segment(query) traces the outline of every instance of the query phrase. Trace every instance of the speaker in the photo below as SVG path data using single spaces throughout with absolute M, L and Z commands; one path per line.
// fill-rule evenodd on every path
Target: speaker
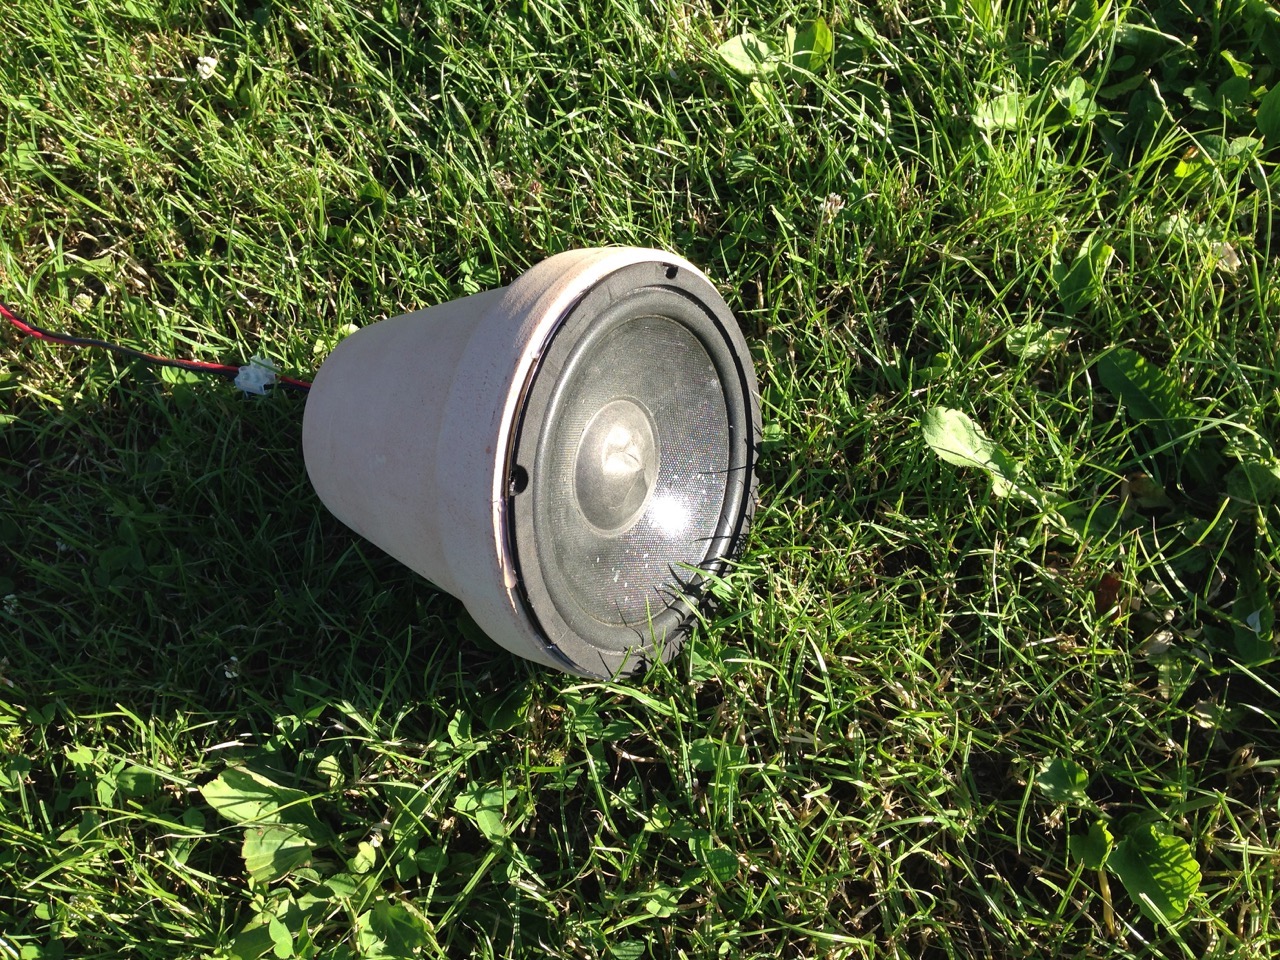
M 519 656 L 578 675 L 603 678 L 642 672 L 655 658 L 670 659 L 686 636 L 707 575 L 718 572 L 741 544 L 752 516 L 761 421 L 756 380 L 746 343 L 730 310 L 704 275 L 685 259 L 653 249 L 604 248 L 565 252 L 537 264 L 508 286 L 373 324 L 342 340 L 315 375 L 304 414 L 303 447 L 307 473 L 322 502 L 345 524 L 462 602 L 485 634 Z

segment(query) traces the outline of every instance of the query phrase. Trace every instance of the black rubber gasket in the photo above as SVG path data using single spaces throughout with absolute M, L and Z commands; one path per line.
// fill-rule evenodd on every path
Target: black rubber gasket
M 745 340 L 729 308 L 700 278 L 666 262 L 652 261 L 625 266 L 601 279 L 567 310 L 548 337 L 526 385 L 504 471 L 508 479 L 507 540 L 517 568 L 518 593 L 527 613 L 553 653 L 582 672 L 601 677 L 642 672 L 656 655 L 667 661 L 682 647 L 703 591 L 704 573 L 718 573 L 741 546 L 754 511 L 755 477 L 761 426 L 756 380 Z M 710 359 L 722 389 L 728 421 L 729 469 L 719 522 L 698 572 L 679 582 L 682 593 L 641 627 L 604 625 L 588 617 L 571 623 L 551 594 L 558 585 L 549 581 L 535 545 L 533 489 L 538 481 L 543 430 L 556 415 L 554 404 L 567 364 L 589 354 L 591 344 L 621 324 L 650 315 L 678 323 L 697 338 Z M 651 359 L 660 368 L 660 356 Z

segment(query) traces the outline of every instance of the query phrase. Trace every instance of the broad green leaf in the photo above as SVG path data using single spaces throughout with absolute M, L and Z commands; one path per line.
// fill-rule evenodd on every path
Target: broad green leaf
M 1070 836 L 1068 844 L 1071 855 L 1082 862 L 1086 868 L 1095 870 L 1104 868 L 1114 846 L 1114 838 L 1104 822 L 1099 821 L 1094 823 L 1086 834 Z
M 996 445 L 968 415 L 955 409 L 940 406 L 929 409 L 921 420 L 925 441 L 941 459 L 956 466 L 974 466 L 989 470 Z
M 1256 665 L 1271 659 L 1276 655 L 1274 639 L 1275 625 L 1275 613 L 1268 583 L 1261 572 L 1267 562 L 1260 557 L 1246 554 L 1235 559 L 1237 585 L 1235 599 L 1232 605 L 1232 613 L 1241 622 L 1232 628 L 1233 644 L 1238 662 L 1248 665 Z
M 1132 349 L 1116 347 L 1098 360 L 1098 373 L 1102 384 L 1125 405 L 1131 416 L 1140 421 L 1176 421 L 1184 418 L 1192 412 L 1180 395 L 1180 384 L 1163 370 L 1149 363 Z
M 23 757 L 11 757 L 6 759 L 0 765 L 0 789 L 17 790 L 22 786 L 33 767 L 30 759 Z
M 846 21 L 856 39 L 860 38 L 868 46 L 876 46 L 882 39 L 868 20 L 854 16 L 851 21 Z
M 336 787 L 344 778 L 344 773 L 340 759 L 335 755 L 327 755 L 319 759 L 316 765 L 317 773 L 324 777 L 330 787 Z
M 1114 248 L 1096 237 L 1090 237 L 1081 246 L 1073 260 L 1068 264 L 1064 257 L 1055 255 L 1051 268 L 1051 275 L 1060 300 L 1068 313 L 1077 314 L 1095 302 L 1101 295 L 1107 267 L 1114 253 Z
M 726 848 L 714 846 L 709 843 L 699 844 L 698 856 L 710 875 L 722 884 L 727 884 L 738 874 L 740 866 L 736 853 Z
M 1234 57 L 1230 51 L 1222 50 L 1221 55 L 1231 68 L 1233 73 L 1236 78 L 1240 78 L 1249 79 L 1253 68 L 1248 64 L 1240 61 Z
M 1257 138 L 1246 136 L 1236 136 L 1228 143 L 1227 156 L 1246 162 L 1251 161 L 1260 151 L 1264 142 Z
M 362 841 L 357 846 L 356 853 L 347 862 L 348 868 L 356 875 L 362 875 L 370 872 L 377 865 L 377 848 L 367 841 Z
M 1183 94 L 1194 109 L 1214 113 L 1216 105 L 1209 87 L 1205 82 L 1199 82 L 1183 89 Z
M 1064 327 L 1051 327 L 1042 323 L 1035 322 L 1024 325 L 1010 332 L 1006 340 L 1006 345 L 1011 353 L 1025 360 L 1034 360 L 1042 358 L 1065 344 L 1071 337 L 1072 331 Z
M 1054 96 L 1061 102 L 1068 105 L 1076 103 L 1088 97 L 1089 85 L 1083 77 L 1076 75 L 1065 87 L 1053 87 Z
M 1257 129 L 1270 144 L 1275 145 L 1280 143 L 1280 82 L 1277 82 L 1262 99 L 1258 106 L 1256 118 Z
M 947 463 L 964 467 L 977 467 L 991 474 L 995 496 L 1004 497 L 1015 489 L 1019 470 L 1018 465 L 1006 451 L 987 437 L 981 428 L 966 414 L 955 409 L 939 406 L 927 411 L 920 421 L 925 441 L 936 454 Z
M 441 872 L 447 865 L 449 858 L 447 852 L 439 846 L 430 846 L 418 850 L 415 856 L 415 860 L 420 870 L 433 874 Z
M 1193 435 L 1193 422 L 1199 415 L 1196 407 L 1182 398 L 1180 381 L 1127 348 L 1116 348 L 1100 358 L 1097 369 L 1102 384 L 1121 401 L 1135 420 L 1156 426 L 1162 443 L 1176 442 L 1179 461 L 1186 477 L 1200 488 L 1220 493 L 1225 465 L 1218 447 L 1204 438 Z
M 779 62 L 779 51 L 771 44 L 748 31 L 731 38 L 717 48 L 716 53 L 732 70 L 744 77 L 753 78 L 759 77 L 775 71 Z
M 658 918 L 666 918 L 672 916 L 676 911 L 682 891 L 667 884 L 661 884 L 645 896 L 644 909 L 651 915 Z
M 120 792 L 123 796 L 141 800 L 154 796 L 161 788 L 164 782 L 162 777 L 153 770 L 135 764 L 128 766 L 117 775 L 117 785 Z
M 641 960 L 647 951 L 644 941 L 632 940 L 611 944 L 609 948 L 610 956 L 616 960 Z
M 327 899 L 339 898 L 344 899 L 358 899 L 367 898 L 371 880 L 362 876 L 343 873 L 338 873 L 328 877 L 323 884 L 315 889 Z
M 689 744 L 688 754 L 690 763 L 694 770 L 701 772 L 712 772 L 745 762 L 746 756 L 745 749 L 737 744 L 700 737 Z
M 1190 899 L 1198 890 L 1201 878 L 1200 868 L 1189 845 L 1183 839 L 1162 833 L 1152 823 L 1135 828 L 1126 834 L 1115 848 L 1108 861 L 1108 868 L 1120 879 L 1129 895 L 1146 915 L 1154 920 L 1175 921 L 1183 915 Z
M 278 824 L 246 827 L 242 850 L 246 871 L 249 876 L 262 883 L 269 883 L 287 875 L 310 859 L 316 844 L 293 827 Z
M 396 860 L 393 868 L 396 878 L 402 885 L 410 883 L 418 877 L 420 871 L 416 859 L 410 856 L 402 856 L 401 859 Z M 397 853 L 401 852 L 400 848 L 397 848 Z
M 417 957 L 422 948 L 430 941 L 432 930 L 430 922 L 413 906 L 403 901 L 380 900 L 374 906 L 369 919 L 369 928 L 381 943 L 379 955 L 389 957 Z
M 1280 461 L 1265 462 L 1254 460 L 1247 460 L 1236 465 L 1227 475 L 1227 492 L 1232 499 L 1261 506 L 1268 504 L 1280 497 Z
M 391 834 L 396 843 L 418 840 L 425 836 L 434 820 L 430 813 L 431 795 L 426 789 L 417 784 L 400 784 L 388 783 L 382 785 L 381 792 L 388 802 L 393 812 Z
M 1076 75 L 1066 87 L 1053 87 L 1054 97 L 1067 111 L 1073 121 L 1082 122 L 1093 119 L 1099 111 L 1096 102 L 1091 94 L 1090 85 L 1081 77 Z
M 1137 72 L 1121 81 L 1098 89 L 1098 97 L 1104 99 L 1114 99 L 1130 93 L 1142 86 L 1149 83 L 1150 79 L 1145 72 Z
M 1226 116 L 1235 117 L 1238 109 L 1251 99 L 1250 82 L 1246 77 L 1232 76 L 1219 85 L 1215 95 L 1219 108 Z
M 794 27 L 788 26 L 786 31 L 785 56 L 789 64 L 801 70 L 813 73 L 820 71 L 831 60 L 834 50 L 834 38 L 832 32 L 824 19 L 820 17 L 807 24 L 798 31 Z
M 1148 475 L 1140 472 L 1128 475 L 1125 479 L 1128 489 L 1128 498 L 1141 509 L 1166 509 L 1172 506 L 1173 502 L 1162 485 Z
M 598 712 L 598 706 L 593 702 L 588 701 L 575 705 L 566 719 L 565 726 L 570 733 L 590 741 L 596 741 L 601 737 L 604 727 L 604 723 Z
M 507 835 L 507 826 L 504 821 L 505 803 L 504 788 L 500 785 L 472 784 L 454 799 L 453 808 L 473 821 L 484 836 L 493 842 L 499 840 Z
M 480 704 L 479 711 L 489 730 L 495 732 L 507 730 L 516 727 L 525 722 L 532 702 L 533 688 L 528 681 L 504 689 L 489 697 Z
M 776 421 L 770 420 L 763 428 L 761 439 L 761 451 L 770 452 L 779 448 L 785 443 L 786 436 L 782 425 Z
M 1087 771 L 1079 764 L 1068 758 L 1053 758 L 1046 761 L 1039 769 L 1036 779 L 1036 786 L 1049 801 L 1056 804 L 1084 805 L 1090 802 L 1086 792 L 1089 777 Z
M 255 925 L 250 926 L 236 936 L 229 949 L 228 957 L 232 960 L 257 960 L 273 950 L 274 945 L 272 937 L 267 925 L 255 922 Z
M 1277 654 L 1276 645 L 1269 637 L 1263 637 L 1256 631 L 1246 627 L 1234 626 L 1231 632 L 1232 643 L 1235 660 L 1243 666 L 1254 667 L 1262 665 L 1275 658 Z
M 288 815 L 290 805 L 304 806 L 308 795 L 300 790 L 279 785 L 262 775 L 244 768 L 228 768 L 214 780 L 202 787 L 200 791 L 206 802 L 225 818 L 237 824 L 276 823 L 296 818 Z
M 1202 155 L 1216 164 L 1237 168 L 1250 161 L 1260 145 L 1260 141 L 1255 138 L 1242 136 L 1229 139 L 1213 134 L 1203 134 L 1198 141 Z
M 459 709 L 447 725 L 446 730 L 451 742 L 456 746 L 468 746 L 472 741 L 472 715 L 468 710 Z
M 97 756 L 95 752 L 87 746 L 82 744 L 64 747 L 64 752 L 68 760 L 78 769 L 86 769 L 92 766 Z
M 273 954 L 280 960 L 289 960 L 293 955 L 293 938 L 287 926 L 277 918 L 273 917 L 268 920 L 267 929 L 273 944 Z
M 971 116 L 976 126 L 985 131 L 1015 129 L 1020 121 L 1022 113 L 1021 99 L 1016 92 L 1008 92 L 981 102 Z

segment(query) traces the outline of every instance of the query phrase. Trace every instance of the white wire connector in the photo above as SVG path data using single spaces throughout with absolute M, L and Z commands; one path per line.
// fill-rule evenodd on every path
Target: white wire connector
M 277 376 L 277 369 L 271 361 L 255 355 L 250 360 L 249 364 L 240 367 L 234 382 L 236 387 L 247 394 L 265 395 L 267 387 L 275 383 Z

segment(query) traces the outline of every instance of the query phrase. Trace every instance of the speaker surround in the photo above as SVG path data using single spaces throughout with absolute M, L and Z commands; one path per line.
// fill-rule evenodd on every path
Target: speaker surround
M 706 574 L 718 572 L 740 544 L 751 518 L 761 417 L 748 348 L 731 313 L 709 281 L 687 260 L 656 250 L 609 248 L 567 252 L 541 262 L 506 287 L 371 325 L 341 342 L 316 374 L 304 415 L 303 444 L 308 473 L 321 499 L 339 519 L 463 602 L 482 630 L 505 648 L 546 665 L 593 678 L 635 673 L 680 649 Z

